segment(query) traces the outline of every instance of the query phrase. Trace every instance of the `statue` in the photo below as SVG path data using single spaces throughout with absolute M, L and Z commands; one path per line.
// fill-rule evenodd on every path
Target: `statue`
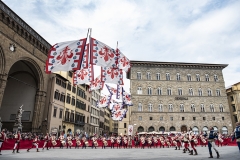
M 21 106 L 20 106 L 16 116 L 14 127 L 13 131 L 14 130 L 15 131 L 22 130 L 22 125 L 21 121 L 22 113 L 25 111 L 22 109 L 23 105 Z

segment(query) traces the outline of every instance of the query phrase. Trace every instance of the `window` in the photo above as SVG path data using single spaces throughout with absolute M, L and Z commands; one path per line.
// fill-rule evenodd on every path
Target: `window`
M 162 95 L 162 91 L 160 87 L 158 87 L 157 91 L 157 95 Z
M 65 96 L 62 92 L 60 99 L 60 101 L 65 102 Z
M 210 88 L 208 88 L 208 96 L 212 96 L 212 92 Z
M 76 93 L 76 87 L 72 86 L 72 92 L 75 93 Z
M 195 105 L 193 104 L 191 104 L 191 110 L 192 112 L 196 112 Z
M 215 117 L 212 117 L 212 120 L 215 120 Z
M 206 117 L 203 117 L 204 122 L 206 119 Z
M 66 101 L 69 105 L 71 100 L 71 99 L 69 94 L 67 94 L 67 98 Z
M 70 77 L 72 77 L 72 73 L 73 74 L 70 70 L 68 73 L 69 78 Z
M 163 112 L 163 105 L 161 104 L 159 104 L 159 112 Z
M 192 96 L 193 96 L 193 89 L 191 88 L 189 88 L 189 95 Z
M 138 105 L 138 111 L 143 111 L 142 106 L 142 104 L 140 102 Z
M 54 106 L 53 117 L 56 117 L 57 112 L 57 108 L 55 107 Z
M 220 89 L 217 89 L 216 92 L 216 96 L 221 96 L 220 91 Z
M 173 117 L 170 117 L 170 121 L 173 121 Z
M 184 105 L 182 104 L 180 104 L 180 112 L 184 112 Z
M 148 95 L 152 95 L 152 91 L 151 87 L 148 87 Z
M 219 106 L 220 112 L 223 112 L 223 105 L 221 103 Z
M 232 111 L 235 112 L 236 112 L 236 108 L 235 105 L 232 105 Z
M 218 76 L 216 75 L 214 75 L 214 81 L 217 82 L 218 80 Z
M 71 84 L 68 83 L 67 88 L 70 92 L 71 90 L 71 86 L 72 88 Z
M 214 107 L 212 103 L 210 106 L 210 111 L 213 112 L 214 112 Z
M 166 80 L 170 80 L 170 74 L 168 73 L 166 73 Z
M 65 88 L 66 88 L 66 82 L 63 82 L 62 80 L 62 87 Z
M 171 104 L 169 104 L 169 112 L 173 112 L 173 105 Z
M 57 78 L 56 79 L 56 84 L 61 85 L 61 80 Z
M 157 73 L 156 75 L 156 79 L 159 80 L 160 80 L 160 73 Z
M 222 120 L 224 120 L 224 117 L 222 117 Z
M 207 74 L 205 74 L 205 80 L 208 81 L 209 81 L 209 75 Z
M 198 90 L 199 96 L 202 96 L 202 89 L 200 87 Z
M 187 74 L 187 80 L 190 81 L 191 81 L 191 75 L 189 74 Z
M 124 128 L 126 128 L 126 123 L 124 123 Z
M 142 121 L 142 116 L 139 116 L 139 121 Z
M 201 104 L 201 112 L 205 112 L 205 109 L 203 104 Z
M 153 120 L 153 118 L 151 117 L 149 117 L 149 120 Z
M 200 81 L 200 75 L 198 74 L 196 74 L 196 81 Z
M 196 120 L 196 117 L 193 117 L 193 120 Z
M 171 95 L 171 88 L 168 88 L 167 90 L 167 94 L 170 95 Z
M 148 105 L 148 108 L 149 112 L 152 112 L 153 108 L 153 106 L 150 102 Z
M 147 72 L 147 79 L 150 80 L 151 80 L 151 73 L 149 72 Z
M 62 118 L 63 111 L 64 110 L 60 109 L 59 116 L 59 118 Z
M 176 76 L 178 82 L 179 81 L 181 80 L 180 74 L 178 72 Z
M 56 92 L 55 90 L 54 99 L 59 100 L 60 98 L 60 94 L 57 90 Z
M 230 96 L 231 101 L 235 101 L 234 100 L 233 96 Z
M 137 79 L 142 79 L 141 72 L 137 72 Z
M 163 117 L 160 117 L 160 121 L 163 121 Z
M 142 89 L 143 88 L 139 87 L 137 89 L 137 94 L 142 94 Z
M 182 88 L 178 88 L 178 95 L 182 95 Z
M 75 97 L 72 97 L 72 101 L 71 105 L 75 106 Z
M 182 120 L 185 120 L 185 117 L 182 117 Z

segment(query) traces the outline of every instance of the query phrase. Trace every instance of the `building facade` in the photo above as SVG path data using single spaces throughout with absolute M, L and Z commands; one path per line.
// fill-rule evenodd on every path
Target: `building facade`
M 240 82 L 239 82 L 235 84 L 234 84 L 226 89 L 227 97 L 228 97 L 228 101 L 230 109 L 231 118 L 233 127 L 234 129 L 236 126 L 236 122 L 240 122 Z
M 145 131 L 149 132 L 154 131 L 187 131 L 189 127 L 192 127 L 195 133 L 199 133 L 203 131 L 207 130 L 211 127 L 220 132 L 227 133 L 232 131 L 231 118 L 225 88 L 225 84 L 222 71 L 228 65 L 220 64 L 209 64 L 187 63 L 162 62 L 142 61 L 131 61 L 131 70 L 126 77 L 130 79 L 130 88 L 132 99 L 134 106 L 131 107 L 130 120 L 130 124 L 134 124 L 134 133 Z
M 100 114 L 100 110 L 97 106 L 97 103 L 100 98 L 100 94 L 101 94 L 100 90 L 95 90 L 90 93 L 92 94 L 91 97 L 92 97 L 91 102 L 91 108 L 90 123 L 91 126 L 89 127 L 91 128 L 90 131 L 90 135 L 97 134 L 99 134 L 99 122 Z

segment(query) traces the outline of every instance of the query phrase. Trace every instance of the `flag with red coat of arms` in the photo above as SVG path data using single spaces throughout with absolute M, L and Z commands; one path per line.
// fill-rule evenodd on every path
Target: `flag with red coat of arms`
M 118 57 L 118 61 L 117 64 L 118 68 L 124 70 L 126 72 L 128 72 L 129 71 L 131 67 L 130 65 L 130 61 L 117 47 L 116 52 Z
M 110 83 L 123 85 L 123 74 L 122 69 L 107 67 L 101 67 L 101 80 L 106 83 Z
M 91 42 L 90 57 L 91 57 L 90 61 L 91 61 L 90 63 L 94 65 L 105 67 L 109 67 L 116 68 L 117 66 L 117 58 L 118 58 L 116 54 L 115 50 L 103 43 L 93 38 L 90 38 Z
M 118 109 L 117 111 L 113 112 L 112 113 L 112 119 L 115 120 L 122 121 L 122 120 L 124 117 L 127 111 L 127 109 Z
M 127 105 L 132 106 L 133 105 L 131 99 L 131 95 L 124 90 L 124 88 L 122 88 L 122 92 L 123 100 L 124 105 Z
M 105 85 L 110 93 L 110 94 L 115 95 L 117 94 L 117 88 L 112 87 L 106 84 Z
M 93 65 L 89 64 L 87 69 L 83 69 L 75 71 L 74 74 L 73 79 L 73 83 L 74 85 L 85 84 L 93 81 Z
M 85 38 L 83 39 L 65 42 L 58 43 L 51 47 L 48 54 L 48 58 L 46 62 L 46 73 L 51 73 L 59 71 L 64 71 L 79 70 L 82 63 L 83 54 L 85 49 L 86 41 L 87 39 Z
M 97 107 L 101 108 L 104 107 L 108 107 L 109 104 L 111 100 L 112 95 L 110 93 L 109 95 L 105 95 L 101 97 L 99 101 L 97 103 Z
M 101 76 L 100 75 L 94 79 L 90 84 L 89 89 L 89 91 L 95 90 L 102 89 L 104 85 L 104 82 L 101 81 Z
M 110 103 L 109 108 L 111 111 L 113 113 L 117 111 L 118 111 L 118 110 L 123 108 L 123 104 L 120 102 L 113 101 L 112 103 L 111 101 L 111 105 Z

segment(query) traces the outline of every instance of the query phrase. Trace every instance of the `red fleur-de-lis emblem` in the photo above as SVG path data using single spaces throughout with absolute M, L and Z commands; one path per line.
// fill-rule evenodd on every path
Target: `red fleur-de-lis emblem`
M 71 61 L 70 60 L 73 56 L 72 50 L 67 46 L 68 47 L 64 47 L 66 48 L 61 52 L 60 53 L 57 57 L 56 59 L 59 60 L 60 60 L 60 61 L 62 65 L 66 64 L 67 61 Z M 70 50 L 70 55 L 69 53 Z
M 119 111 L 114 114 L 116 118 L 117 118 L 121 116 L 121 111 Z
M 130 101 L 131 99 L 130 95 L 127 95 L 125 96 L 126 100 Z
M 120 108 L 121 107 L 117 104 L 114 106 L 115 110 L 119 110 Z
M 77 76 L 82 80 L 88 75 L 88 72 L 87 71 L 83 69 L 84 70 L 81 70 L 79 71 Z
M 109 61 L 110 58 L 114 58 L 114 53 L 112 53 L 112 52 L 108 47 L 104 46 L 102 50 L 102 47 L 100 52 L 99 50 L 99 54 L 103 57 L 105 62 Z
M 93 86 L 96 87 L 101 83 L 100 79 L 96 78 L 94 82 L 93 80 Z
M 113 88 L 111 88 L 112 93 L 115 93 L 116 95 L 117 91 L 117 90 Z
M 106 103 L 106 97 L 104 97 L 100 100 L 100 104 L 102 104 Z
M 115 69 L 111 68 L 107 70 L 107 75 L 108 73 L 113 80 L 115 76 L 118 76 L 118 71 Z
M 128 64 L 129 66 L 129 62 L 125 56 L 119 61 L 122 62 L 123 67 L 127 66 Z

